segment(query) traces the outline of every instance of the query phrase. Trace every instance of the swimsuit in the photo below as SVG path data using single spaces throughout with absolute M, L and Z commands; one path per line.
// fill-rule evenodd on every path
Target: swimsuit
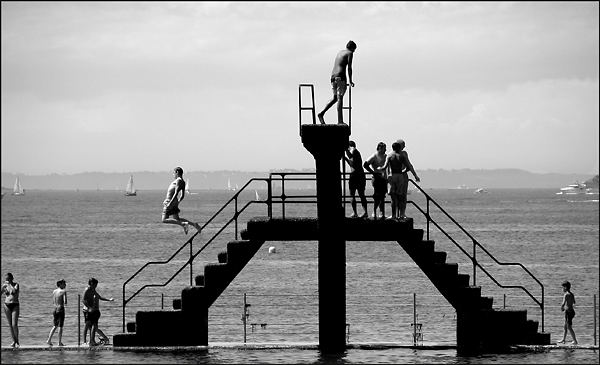
M 372 181 L 372 185 L 374 189 L 373 197 L 374 196 L 385 196 L 387 192 L 387 181 L 385 177 L 384 178 L 382 174 L 373 174 Z
M 333 91 L 337 96 L 342 97 L 344 96 L 347 89 L 346 80 L 341 77 L 337 76 L 331 76 L 331 83 Z
M 53 314 L 53 320 L 54 326 L 61 327 L 63 327 L 64 323 L 65 315 L 64 307 L 58 307 L 60 308 L 55 308 Z
M 4 303 L 7 308 L 12 312 L 19 308 L 19 304 L 18 302 L 16 303 L 12 302 L 14 303 Z
M 572 309 L 566 309 L 565 312 L 565 318 L 566 322 L 570 325 L 572 325 L 572 321 L 574 316 L 575 316 L 575 312 L 574 309 L 570 308 Z

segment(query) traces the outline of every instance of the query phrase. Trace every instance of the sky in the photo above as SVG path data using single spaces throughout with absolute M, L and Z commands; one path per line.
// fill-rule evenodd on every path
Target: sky
M 599 164 L 599 3 L 595 2 L 165 2 L 1 2 L 1 171 L 34 175 L 52 173 L 166 171 L 181 165 L 185 171 L 235 170 L 252 171 L 314 168 L 314 158 L 302 145 L 299 130 L 299 83 L 314 84 L 317 113 L 331 98 L 330 76 L 335 55 L 352 39 L 358 45 L 353 60 L 352 137 L 365 160 L 374 152 L 378 143 L 404 139 L 414 169 L 484 169 L 517 168 L 533 172 L 598 174 Z M 334 107 L 324 117 L 329 124 L 337 121 Z M 309 112 L 303 112 L 302 123 L 313 123 Z M 311 104 L 309 93 L 303 93 L 303 107 Z

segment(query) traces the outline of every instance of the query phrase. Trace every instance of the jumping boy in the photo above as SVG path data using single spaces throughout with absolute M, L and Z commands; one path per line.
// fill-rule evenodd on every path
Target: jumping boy
M 561 311 L 565 311 L 565 316 L 564 331 L 562 340 L 557 342 L 564 344 L 568 330 L 573 340 L 571 344 L 576 346 L 578 343 L 574 331 L 572 327 L 572 321 L 575 314 L 574 307 L 575 303 L 575 299 L 574 294 L 570 292 L 571 285 L 569 281 L 565 281 L 561 284 L 563 289 L 564 294 L 563 301 L 561 307 Z

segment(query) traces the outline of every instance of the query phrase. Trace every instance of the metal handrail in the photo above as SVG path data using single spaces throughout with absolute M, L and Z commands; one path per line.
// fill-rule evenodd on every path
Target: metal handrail
M 154 261 L 146 263 L 123 284 L 123 332 L 125 332 L 125 306 L 144 289 L 150 287 L 163 287 L 167 285 L 190 264 L 190 285 L 192 285 L 192 269 L 193 260 L 225 230 L 231 223 L 235 221 L 235 239 L 238 239 L 238 217 L 253 203 L 263 203 L 267 205 L 267 214 L 269 219 L 273 219 L 273 204 L 282 203 L 282 218 L 285 219 L 285 204 L 297 204 L 316 203 L 316 195 L 286 195 L 285 190 L 286 176 L 288 182 L 297 181 L 316 181 L 316 174 L 312 172 L 271 172 L 268 178 L 252 178 L 240 189 L 203 225 L 201 229 L 192 236 L 165 261 Z M 407 202 L 415 206 L 427 219 L 427 239 L 429 239 L 429 223 L 431 222 L 473 262 L 473 285 L 476 285 L 476 267 L 480 269 L 499 287 L 511 289 L 521 289 L 541 307 L 542 325 L 542 333 L 544 329 L 544 286 L 522 263 L 505 263 L 499 261 L 473 237 L 431 197 L 417 184 L 410 178 L 409 181 L 427 198 L 427 210 L 425 211 L 412 200 Z M 536 298 L 523 286 L 502 285 L 476 260 L 476 246 L 480 247 L 483 251 L 499 265 L 513 265 L 519 266 L 533 278 L 541 287 L 542 298 L 541 302 Z M 163 284 L 148 284 L 143 286 L 126 299 L 125 286 L 148 266 L 156 264 L 165 264 L 169 262 L 189 244 L 190 246 L 190 256 L 184 265 Z M 472 256 L 455 241 L 431 216 L 429 212 L 430 202 L 443 212 L 456 226 L 473 241 L 473 252 Z M 235 202 L 235 214 L 194 254 L 192 244 L 194 238 L 224 210 L 231 202 Z M 267 185 L 267 200 L 252 200 L 246 203 L 242 208 L 238 210 L 238 197 L 252 181 L 265 181 Z M 273 182 L 281 182 L 281 195 L 273 196 Z M 345 184 L 347 173 L 341 173 L 342 177 L 341 181 Z M 308 198 L 313 200 L 300 200 Z
M 500 262 L 468 232 L 449 214 L 415 182 L 411 179 L 408 180 L 427 198 L 427 212 L 423 211 L 414 201 L 407 201 L 415 206 L 427 219 L 427 240 L 429 240 L 429 223 L 430 221 L 457 247 L 472 261 L 473 267 L 473 285 L 476 286 L 476 267 L 483 271 L 496 285 L 502 288 L 515 289 L 520 288 L 541 308 L 542 328 L 542 333 L 544 330 L 544 286 L 522 263 Z M 519 266 L 534 280 L 541 286 L 541 302 L 528 291 L 525 287 L 518 285 L 502 285 L 477 261 L 476 254 L 476 246 L 480 248 L 497 264 L 501 266 Z M 472 256 L 464 249 L 436 222 L 431 217 L 429 209 L 430 201 L 465 234 L 470 238 L 473 243 L 473 254 Z
M 302 131 L 301 127 L 302 123 L 302 110 L 312 110 L 312 124 L 316 124 L 316 118 L 314 96 L 314 85 L 302 83 L 298 86 L 299 100 L 298 108 L 299 112 L 299 133 L 302 137 Z M 352 88 L 350 84 L 346 84 L 348 92 L 348 106 L 342 105 L 342 110 L 348 110 L 348 126 L 351 134 L 351 126 L 352 104 Z M 302 87 L 306 87 L 310 88 L 311 94 L 311 98 L 312 106 L 308 107 L 302 106 Z

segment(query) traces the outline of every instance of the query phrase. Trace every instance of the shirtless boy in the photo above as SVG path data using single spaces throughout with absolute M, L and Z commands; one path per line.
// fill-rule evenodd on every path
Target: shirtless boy
M 67 297 L 66 284 L 65 280 L 60 280 L 56 282 L 57 288 L 53 291 L 52 296 L 54 305 L 53 318 L 54 325 L 49 334 L 47 341 L 47 345 L 53 346 L 51 340 L 57 328 L 58 328 L 58 338 L 59 346 L 65 346 L 62 342 L 62 338 L 65 315 L 65 306 L 67 303 Z
M 324 115 L 333 105 L 337 103 L 338 119 L 338 124 L 343 124 L 343 97 L 347 88 L 346 68 L 347 69 L 349 82 L 351 87 L 355 87 L 352 78 L 352 66 L 353 54 L 358 46 L 351 40 L 346 44 L 346 49 L 338 52 L 335 59 L 330 81 L 332 86 L 333 94 L 333 98 L 328 102 L 324 108 L 318 115 L 319 120 L 321 124 L 325 124 Z
M 563 301 L 561 307 L 561 311 L 565 311 L 565 318 L 563 338 L 557 343 L 565 343 L 566 336 L 568 330 L 573 340 L 571 344 L 576 345 L 578 344 L 574 331 L 572 327 L 572 321 L 575 314 L 574 308 L 575 300 L 574 294 L 570 291 L 571 285 L 569 281 L 562 282 L 562 285 L 564 294 Z
M 388 172 L 388 180 L 390 184 L 390 188 L 389 193 L 391 197 L 392 219 L 400 219 L 402 220 L 407 218 L 405 214 L 407 201 L 408 183 L 408 170 L 412 173 L 416 181 L 420 183 L 420 179 L 416 173 L 408 157 L 408 153 L 404 151 L 405 143 L 401 138 L 392 144 L 392 148 L 393 152 L 388 155 L 384 164 L 380 169 Z
M 179 203 L 185 198 L 185 186 L 186 184 L 182 177 L 183 173 L 183 169 L 180 167 L 176 167 L 173 172 L 175 179 L 169 186 L 167 190 L 167 194 L 163 204 L 162 223 L 181 225 L 186 235 L 188 232 L 188 226 L 192 224 L 199 232 L 201 228 L 198 223 L 192 222 L 184 218 L 179 217 L 180 210 L 178 207 Z M 174 218 L 169 218 L 171 216 Z
M 377 210 L 379 207 L 381 214 L 381 219 L 385 219 L 385 196 L 387 192 L 387 180 L 385 176 L 385 171 L 380 169 L 384 164 L 386 160 L 386 144 L 380 141 L 377 146 L 377 151 L 368 160 L 364 162 L 363 167 L 372 174 L 372 185 L 374 190 L 373 194 L 374 204 L 374 209 L 373 218 L 377 220 Z

